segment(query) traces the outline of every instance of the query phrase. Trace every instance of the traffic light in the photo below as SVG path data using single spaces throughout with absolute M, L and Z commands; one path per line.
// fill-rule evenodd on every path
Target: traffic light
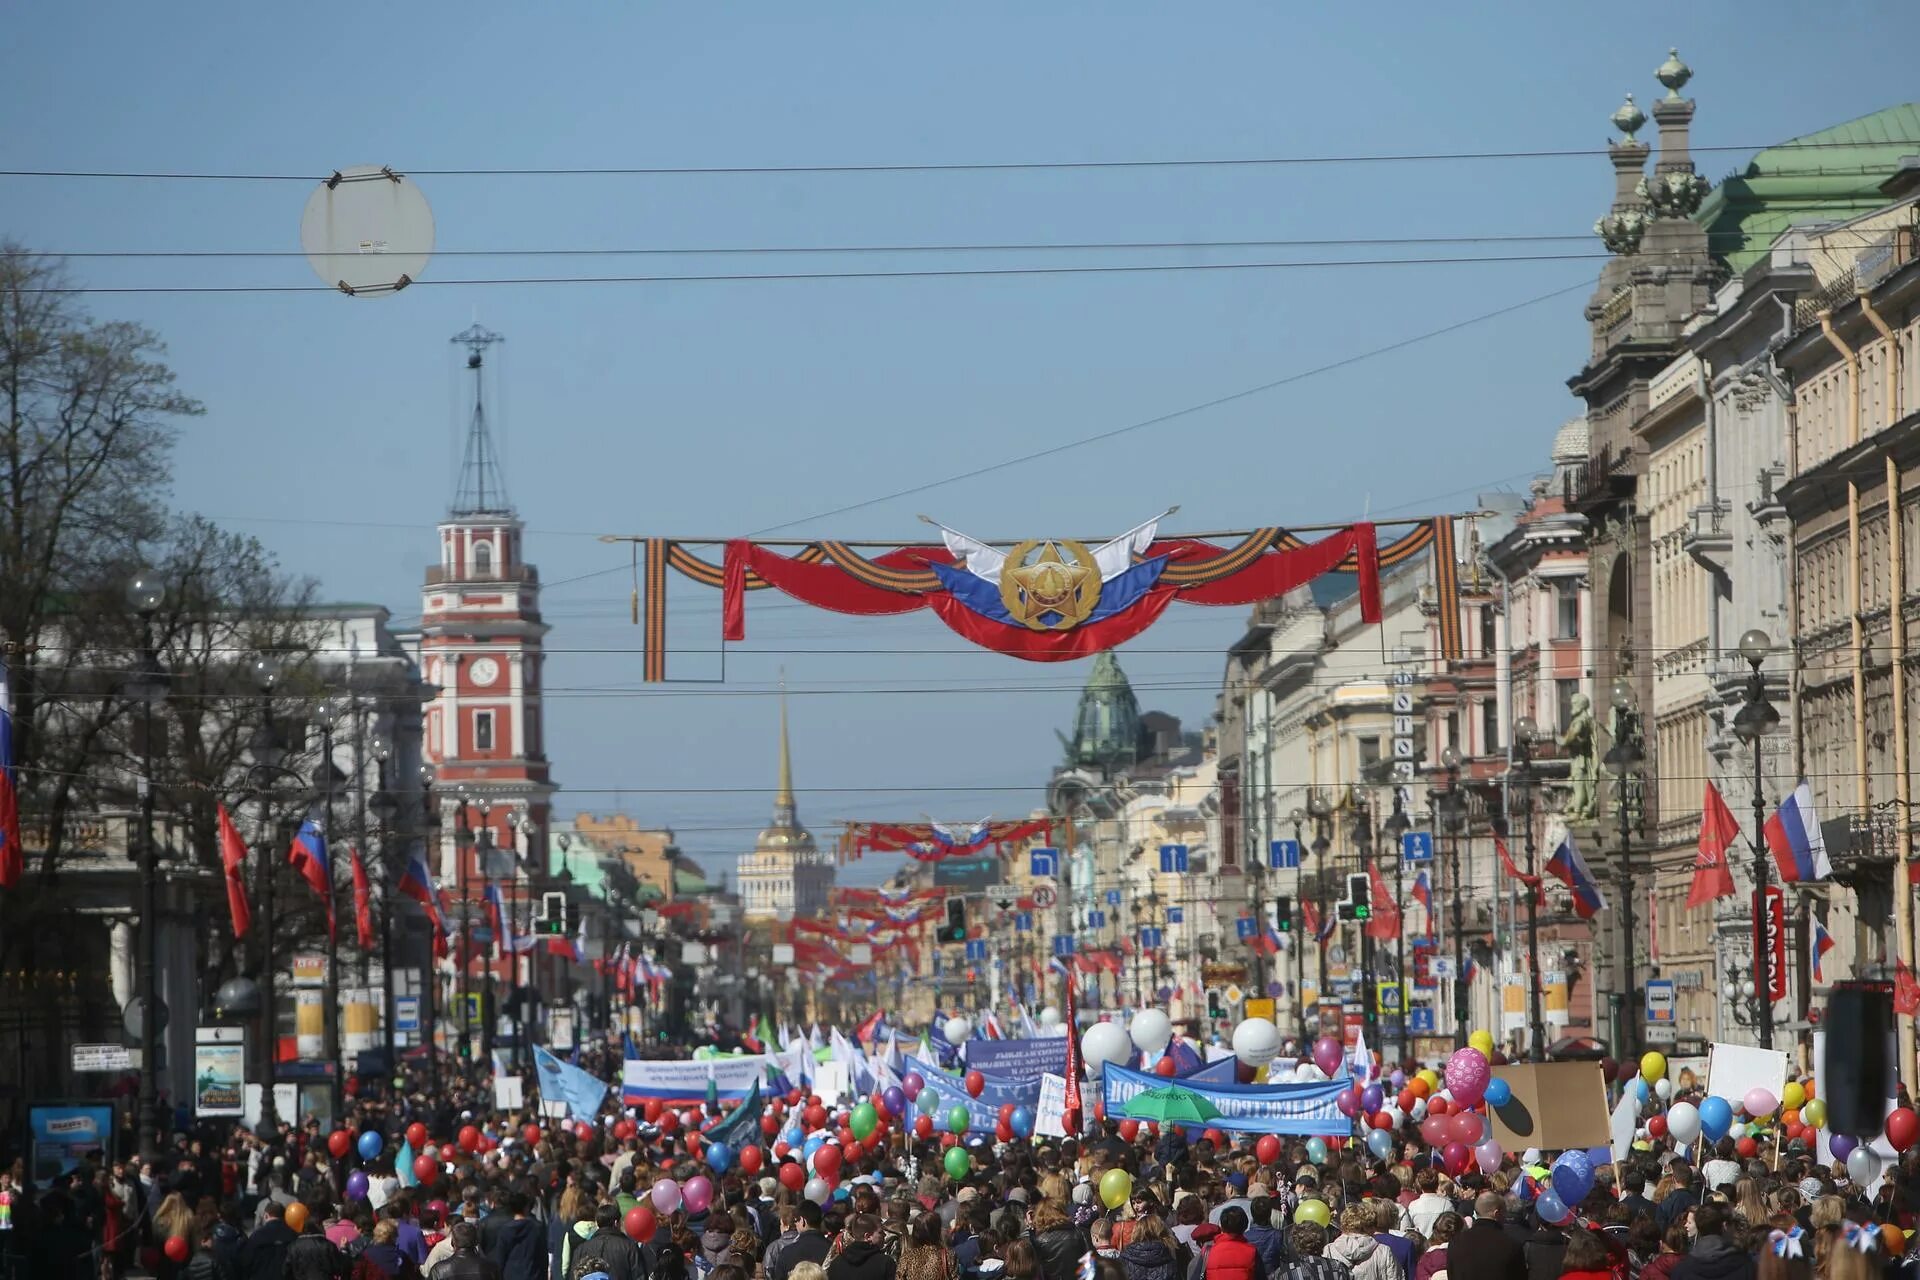
M 957 897 L 951 897 L 946 900 L 946 924 L 937 932 L 938 941 L 942 943 L 964 943 L 967 939 L 968 932 L 964 899 Z
M 1292 899 L 1287 896 L 1281 896 L 1277 899 L 1276 908 L 1276 919 L 1278 932 L 1285 934 L 1292 932 Z
M 1347 896 L 1336 904 L 1337 918 L 1343 920 L 1366 921 L 1371 919 L 1370 892 L 1370 877 L 1363 872 L 1348 875 Z
M 567 932 L 567 904 L 565 894 L 560 892 L 547 892 L 542 895 L 539 911 L 535 919 L 534 934 L 564 936 Z
M 1209 1019 L 1217 1020 L 1222 1019 L 1226 1016 L 1223 1005 L 1222 992 L 1217 988 L 1207 988 L 1206 996 Z

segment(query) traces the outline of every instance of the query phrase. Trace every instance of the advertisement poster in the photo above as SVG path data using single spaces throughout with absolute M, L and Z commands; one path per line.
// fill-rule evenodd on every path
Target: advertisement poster
M 295 990 L 296 1034 L 296 1053 L 301 1060 L 319 1059 L 324 1051 L 324 1008 L 322 991 L 308 988 Z
M 243 1043 L 199 1043 L 195 1047 L 194 1090 L 194 1111 L 197 1116 L 241 1116 L 244 1112 L 245 1047 Z
M 114 1109 L 108 1104 L 38 1105 L 28 1109 L 32 1149 L 29 1176 L 34 1185 L 43 1185 L 56 1176 L 74 1169 L 87 1154 L 95 1151 L 110 1154 L 114 1129 Z
M 328 961 L 324 952 L 311 953 L 296 953 L 292 958 L 290 965 L 292 985 L 296 987 L 319 987 L 324 986 Z

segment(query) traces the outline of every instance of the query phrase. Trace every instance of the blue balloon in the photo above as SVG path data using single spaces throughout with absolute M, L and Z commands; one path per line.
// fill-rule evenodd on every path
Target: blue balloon
M 1593 1187 L 1595 1174 L 1591 1161 L 1584 1151 L 1570 1150 L 1561 1154 L 1555 1161 L 1551 1169 L 1552 1193 L 1563 1207 L 1581 1203 Z
M 1644 1105 L 1649 1101 L 1649 1088 L 1645 1080 L 1636 1076 L 1630 1083 L 1630 1089 L 1639 1104 Z
M 1570 1211 L 1552 1189 L 1541 1191 L 1535 1203 L 1535 1210 L 1542 1220 L 1554 1224 L 1560 1224 L 1570 1216 Z
M 735 1154 L 725 1142 L 712 1142 L 707 1145 L 705 1153 L 707 1162 L 714 1171 L 723 1173 L 731 1166 Z
M 1488 1081 L 1484 1094 L 1484 1098 L 1488 1105 L 1494 1107 L 1504 1106 L 1511 1100 L 1512 1092 L 1510 1084 L 1505 1080 L 1494 1076 Z
M 373 1131 L 368 1131 L 361 1134 L 358 1140 L 357 1149 L 363 1160 L 372 1160 L 378 1157 L 383 1147 L 383 1140 L 380 1133 Z
M 803 1148 L 802 1163 L 811 1169 L 813 1156 L 827 1143 L 823 1137 L 816 1136 L 806 1140 Z
M 1308 1139 L 1305 1145 L 1306 1153 L 1310 1162 L 1316 1165 L 1324 1164 L 1328 1156 L 1328 1146 L 1323 1138 L 1316 1136 Z
M 935 1116 L 940 1109 L 941 1101 L 937 1092 L 931 1088 L 923 1088 L 915 1101 L 920 1114 L 931 1116 Z
M 1384 1130 L 1372 1129 L 1366 1139 L 1367 1150 L 1377 1159 L 1384 1160 L 1391 1155 L 1394 1145 L 1393 1136 Z
M 1707 1139 L 1716 1142 L 1727 1135 L 1732 1122 L 1732 1107 L 1726 1099 L 1710 1096 L 1701 1101 L 1698 1108 L 1702 1131 Z
M 782 1136 L 782 1140 L 791 1148 L 802 1147 L 807 1139 L 803 1130 L 796 1126 L 785 1131 Z
M 1024 1138 L 1031 1136 L 1035 1119 L 1032 1111 L 1024 1106 L 1017 1106 L 1009 1119 L 1010 1128 L 1017 1137 Z

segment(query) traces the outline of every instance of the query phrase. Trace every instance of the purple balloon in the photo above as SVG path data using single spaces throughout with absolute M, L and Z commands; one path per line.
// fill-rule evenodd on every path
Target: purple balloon
M 1334 1076 L 1344 1060 L 1344 1049 L 1341 1042 L 1329 1036 L 1323 1036 L 1313 1045 L 1312 1056 L 1316 1066 L 1330 1077 Z
M 906 1108 L 907 1098 L 901 1086 L 890 1086 L 882 1093 L 882 1099 L 889 1116 L 896 1117 L 903 1115 Z
M 1849 1135 L 1835 1133 L 1830 1135 L 1829 1140 L 1830 1151 L 1835 1160 L 1844 1161 L 1859 1144 L 1856 1138 Z
M 349 1173 L 345 1181 L 345 1192 L 348 1199 L 353 1200 L 364 1200 L 367 1196 L 369 1188 L 369 1182 L 368 1175 L 362 1170 L 355 1169 Z
M 1336 1105 L 1341 1114 L 1349 1118 L 1353 1117 L 1358 1113 L 1359 1105 L 1355 1094 L 1350 1090 L 1343 1090 L 1336 1096 Z
M 1362 1094 L 1361 1101 L 1362 1109 L 1369 1114 L 1379 1111 L 1383 1105 L 1384 1097 L 1384 1092 L 1381 1085 L 1376 1082 L 1366 1086 Z
M 1392 1086 L 1396 1091 L 1405 1086 L 1407 1078 L 1403 1070 L 1397 1068 L 1391 1073 L 1390 1080 Z
M 916 1101 L 925 1085 L 925 1079 L 916 1071 L 909 1071 L 902 1078 L 901 1088 L 905 1098 Z

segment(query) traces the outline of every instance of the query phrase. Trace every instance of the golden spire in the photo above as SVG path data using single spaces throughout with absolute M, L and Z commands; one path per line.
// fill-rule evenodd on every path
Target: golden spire
M 791 758 L 788 734 L 788 720 L 785 675 L 782 667 L 780 694 L 780 724 L 778 781 L 775 807 L 791 813 L 795 806 L 793 787 Z

